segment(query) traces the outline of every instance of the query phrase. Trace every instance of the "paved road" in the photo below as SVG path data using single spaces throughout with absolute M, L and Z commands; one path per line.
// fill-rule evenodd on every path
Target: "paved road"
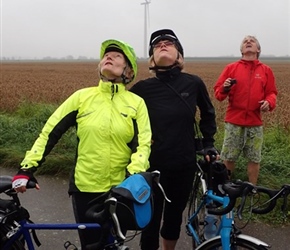
M 67 179 L 55 177 L 38 176 L 37 178 L 41 188 L 39 191 L 35 190 L 30 190 L 24 194 L 20 194 L 20 198 L 23 206 L 29 210 L 31 218 L 34 222 L 49 223 L 69 223 L 74 222 L 74 219 L 71 206 L 71 200 L 67 193 L 68 184 Z M 252 224 L 243 229 L 243 233 L 256 237 L 272 245 L 272 250 L 290 250 L 290 227 L 280 227 L 274 228 L 270 226 L 262 224 Z M 67 231 L 59 230 L 61 231 L 42 230 L 37 232 L 39 238 L 42 244 L 40 249 L 47 250 L 56 250 L 64 249 L 63 245 L 66 240 L 69 240 L 73 243 L 79 246 L 78 237 L 77 232 L 72 230 Z M 191 241 L 190 237 L 186 235 L 185 230 L 182 230 L 182 234 L 177 246 L 176 250 L 189 250 L 190 248 Z M 136 250 L 140 249 L 138 245 L 138 236 L 135 239 L 127 244 L 131 250 Z M 7 170 L 0 167 L 0 175 L 13 175 L 14 171 Z

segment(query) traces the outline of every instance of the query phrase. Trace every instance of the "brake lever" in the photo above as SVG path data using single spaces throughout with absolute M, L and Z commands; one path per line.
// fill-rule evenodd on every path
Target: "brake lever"
M 111 197 L 105 201 L 106 203 L 109 202 L 109 211 L 111 215 L 113 221 L 115 225 L 116 234 L 123 240 L 127 239 L 126 238 L 123 234 L 121 230 L 120 224 L 118 218 L 116 214 L 117 200 L 115 197 Z
M 167 197 L 165 192 L 162 186 L 159 182 L 156 182 L 162 193 L 164 197 L 164 198 L 167 202 L 171 203 L 171 200 Z
M 165 200 L 170 203 L 171 201 L 166 195 L 166 194 L 161 184 L 160 183 L 160 172 L 156 170 L 152 172 L 151 173 L 151 174 L 155 175 L 153 179 L 161 191 L 163 195 Z
M 284 200 L 283 198 L 283 203 L 281 207 L 281 211 L 283 212 L 284 219 L 286 216 L 286 211 L 288 200 L 288 196 L 290 193 L 290 186 L 284 186 L 285 189 L 283 194 Z
M 241 198 L 242 198 L 241 203 L 238 208 L 237 215 L 240 220 L 242 220 L 242 215 L 244 208 L 246 200 L 247 197 L 249 193 L 256 193 L 254 187 L 251 183 L 247 183 L 244 185 L 247 185 L 243 191 Z

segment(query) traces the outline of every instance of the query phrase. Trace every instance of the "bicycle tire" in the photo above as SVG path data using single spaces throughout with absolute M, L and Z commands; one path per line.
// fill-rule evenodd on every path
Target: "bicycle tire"
M 7 237 L 7 233 L 13 229 L 14 229 L 14 226 L 9 224 L 1 224 L 0 227 L 0 249 L 2 249 L 5 244 L 6 244 L 8 240 Z M 15 241 L 12 245 L 10 249 L 11 250 L 25 250 L 25 242 L 23 238 L 23 236 L 22 235 L 19 239 L 15 240 Z
M 202 200 L 203 195 L 203 191 L 199 174 L 199 172 L 196 172 L 194 178 L 193 185 L 189 200 L 188 218 L 190 218 L 196 211 L 198 207 Z M 204 229 L 205 207 L 206 206 L 202 207 L 198 214 L 194 219 L 192 223 L 192 226 L 201 241 L 201 242 L 205 241 L 204 234 Z M 195 241 L 193 237 L 192 238 L 192 245 L 194 250 L 197 246 L 198 246 L 196 241 Z
M 238 235 L 233 241 L 231 245 L 231 250 L 268 250 L 269 246 L 265 243 L 257 239 L 247 235 Z M 197 246 L 196 250 L 222 250 L 221 236 L 217 236 L 203 243 L 198 247 Z

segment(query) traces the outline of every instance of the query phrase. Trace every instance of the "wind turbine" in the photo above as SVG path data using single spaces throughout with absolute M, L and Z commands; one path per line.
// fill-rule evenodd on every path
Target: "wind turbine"
M 147 41 L 147 25 L 149 22 L 149 4 L 152 2 L 149 0 L 144 0 L 146 1 L 140 4 L 143 5 L 144 5 L 144 58 L 148 57 L 147 56 L 147 51 L 148 53 L 147 48 L 148 48 Z

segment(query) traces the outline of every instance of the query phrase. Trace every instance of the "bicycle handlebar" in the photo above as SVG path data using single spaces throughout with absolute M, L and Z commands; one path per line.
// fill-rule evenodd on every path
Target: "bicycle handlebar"
M 240 219 L 242 216 L 242 212 L 245 204 L 246 198 L 246 196 L 250 193 L 255 193 L 255 187 L 252 183 L 248 182 L 244 182 L 237 180 L 239 181 L 237 181 L 233 183 L 231 182 L 223 184 L 222 188 L 225 192 L 229 198 L 229 203 L 226 207 L 220 208 L 208 208 L 208 213 L 216 215 L 223 215 L 229 213 L 234 207 L 236 203 L 236 199 L 239 197 L 242 197 L 241 205 L 240 205 L 238 210 L 237 213 Z
M 242 214 L 246 201 L 246 197 L 250 194 L 258 194 L 258 195 L 262 193 L 267 195 L 270 198 L 260 206 L 252 207 L 251 211 L 256 214 L 266 214 L 270 212 L 274 209 L 279 198 L 283 198 L 283 203 L 280 209 L 285 213 L 287 206 L 287 200 L 290 193 L 290 185 L 286 184 L 281 187 L 281 188 L 277 190 L 264 187 L 260 186 L 256 186 L 249 182 L 237 180 L 238 181 L 223 184 L 222 188 L 227 196 L 229 197 L 229 203 L 226 207 L 220 208 L 208 208 L 208 213 L 216 215 L 223 215 L 230 212 L 234 207 L 236 203 L 236 199 L 240 197 L 242 198 L 239 206 L 238 207 L 237 214 L 240 219 L 242 218 Z
M 116 209 L 117 199 L 113 197 L 108 198 L 110 191 L 107 192 L 92 201 L 94 202 L 98 199 L 103 199 L 104 202 L 99 209 L 96 207 L 100 205 L 100 203 L 94 205 L 87 211 L 86 216 L 96 223 L 100 224 L 102 231 L 111 230 L 111 222 L 110 217 L 114 225 L 116 234 L 120 239 L 124 240 L 126 239 L 122 232 L 120 224 L 116 213 Z M 13 176 L 0 176 L 0 193 L 4 193 L 13 198 L 20 207 L 20 201 L 18 197 L 18 193 L 12 188 L 12 182 Z M 163 188 L 159 182 L 160 176 L 160 171 L 152 171 L 145 174 L 151 175 L 152 179 L 157 185 L 163 193 L 165 199 L 169 202 L 171 202 L 167 197 L 163 189 Z M 101 239 L 100 242 L 91 244 L 87 246 L 86 245 L 86 249 L 99 249 L 98 245 L 99 246 L 107 241 L 107 239 L 105 236 L 106 233 L 103 233 L 104 239 L 101 235 Z M 36 187 L 36 183 L 32 181 L 28 181 L 26 188 L 29 189 Z
M 230 201 L 228 205 L 226 207 L 222 208 L 208 208 L 208 212 L 209 214 L 218 215 L 223 215 L 228 213 L 234 208 L 236 201 L 236 199 L 230 199 Z
M 283 185 L 280 189 L 272 189 L 260 186 L 256 186 L 258 187 L 256 188 L 258 193 L 262 193 L 266 194 L 269 198 L 263 205 L 268 205 L 265 207 L 254 207 L 252 210 L 253 213 L 258 214 L 265 214 L 270 212 L 275 208 L 277 201 L 278 198 L 283 198 L 283 203 L 281 207 L 281 209 L 284 213 L 287 207 L 287 200 L 288 196 L 290 193 L 290 185 L 286 184 L 287 185 Z
M 101 206 L 97 204 L 96 205 L 91 207 L 86 213 L 87 218 L 89 218 L 98 223 L 102 225 L 103 225 L 111 218 L 114 225 L 115 232 L 118 237 L 123 240 L 127 239 L 126 238 L 123 233 L 121 229 L 121 226 L 118 217 L 116 213 L 116 209 L 118 202 L 118 200 L 114 197 L 109 197 L 109 195 L 110 191 L 106 192 L 108 198 L 104 201 L 104 207 L 100 212 L 96 211 L 97 206 Z M 157 185 L 160 189 L 164 196 L 164 198 L 167 202 L 171 202 L 167 197 L 159 181 L 160 177 L 160 172 L 156 170 L 157 171 L 147 172 L 143 173 L 146 174 L 151 175 L 152 179 Z M 91 249 L 95 249 L 93 247 L 93 245 Z

